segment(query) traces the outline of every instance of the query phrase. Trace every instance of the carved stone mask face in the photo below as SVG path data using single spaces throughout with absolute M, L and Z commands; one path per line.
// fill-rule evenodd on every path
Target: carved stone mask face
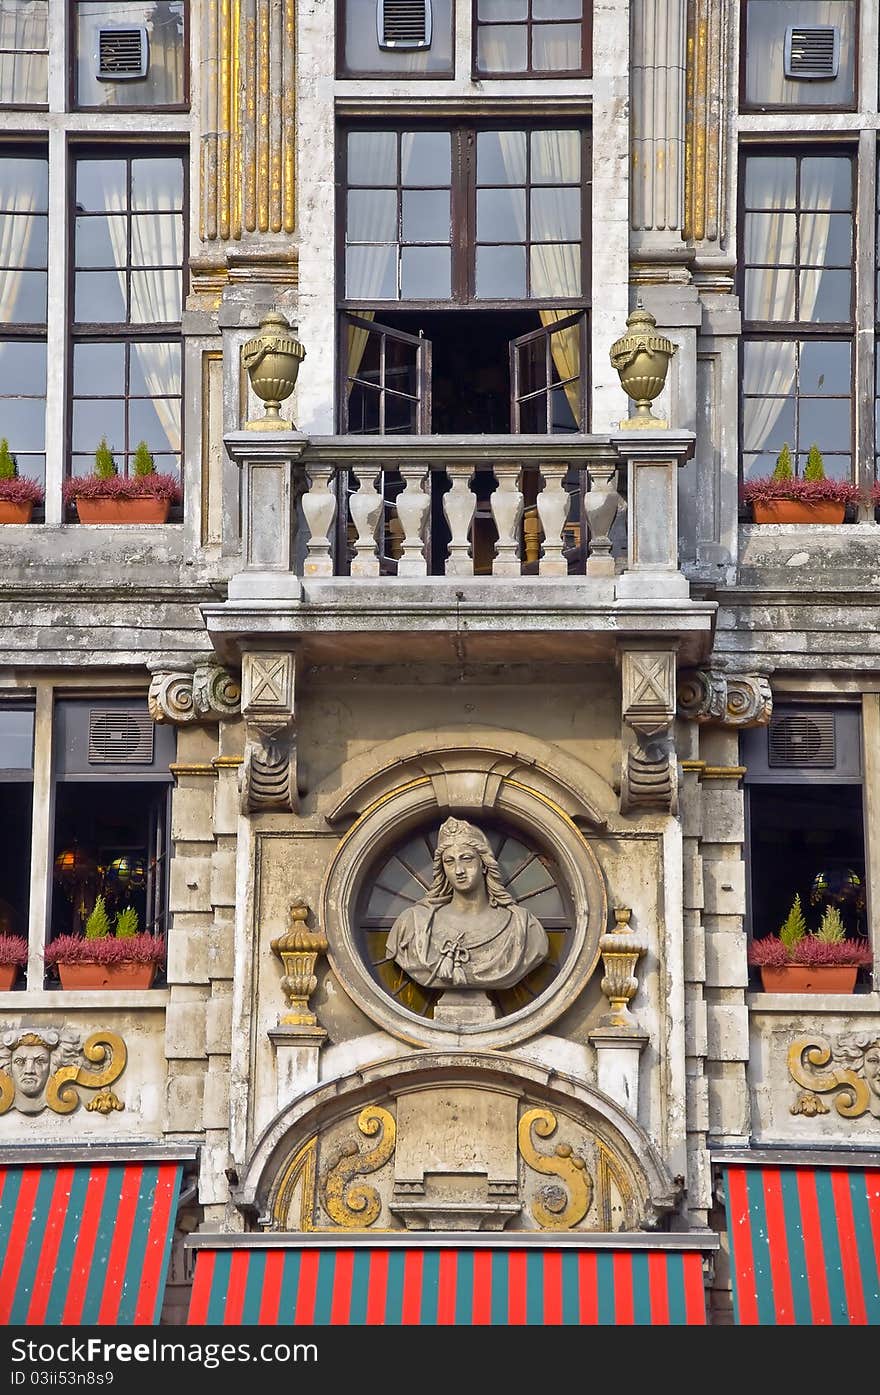
M 874 1045 L 867 1050 L 864 1057 L 865 1073 L 869 1084 L 876 1093 L 880 1094 L 880 1045 Z
M 42 1092 L 48 1079 L 50 1066 L 50 1054 L 46 1047 L 40 1044 L 21 1044 L 14 1051 L 11 1062 L 11 1074 L 18 1090 L 27 1097 L 34 1098 Z
M 461 840 L 455 840 L 444 849 L 442 856 L 442 864 L 448 880 L 453 890 L 469 894 L 485 875 L 482 860 L 476 850 L 469 844 Z

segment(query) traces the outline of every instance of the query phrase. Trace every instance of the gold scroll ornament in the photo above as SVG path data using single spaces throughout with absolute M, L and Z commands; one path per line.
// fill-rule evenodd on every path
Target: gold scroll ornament
M 532 1215 L 542 1230 L 569 1230 L 583 1219 L 590 1206 L 593 1190 L 593 1184 L 583 1159 L 576 1155 L 569 1144 L 558 1143 L 552 1155 L 539 1153 L 532 1143 L 531 1130 L 540 1138 L 549 1138 L 557 1129 L 557 1119 L 550 1110 L 535 1108 L 526 1112 L 519 1121 L 518 1132 L 519 1151 L 527 1165 L 537 1172 L 558 1177 L 567 1189 L 567 1194 L 563 1200 L 545 1202 L 537 1198 L 532 1205 Z
M 788 1070 L 793 1081 L 815 1096 L 834 1091 L 841 1092 L 834 1101 L 835 1110 L 844 1118 L 856 1118 L 866 1113 L 869 1107 L 869 1086 L 853 1069 L 838 1068 L 827 1071 L 822 1070 L 832 1061 L 833 1054 L 829 1041 L 820 1037 L 795 1039 L 788 1050 Z M 809 1102 L 805 1108 L 802 1096 L 799 1102 L 791 1111 L 809 1116 L 814 1113 L 827 1112 L 816 1108 Z
M 361 1153 L 355 1140 L 347 1143 L 338 1162 L 328 1170 L 323 1180 L 323 1205 L 330 1218 L 339 1226 L 351 1229 L 368 1227 L 375 1222 L 381 1212 L 381 1200 L 376 1189 L 365 1185 L 354 1185 L 346 1192 L 349 1181 L 355 1176 L 376 1171 L 388 1161 L 394 1152 L 396 1141 L 396 1126 L 394 1118 L 388 1110 L 377 1106 L 366 1106 L 357 1117 L 357 1127 L 368 1139 L 381 1131 L 379 1142 L 371 1150 Z

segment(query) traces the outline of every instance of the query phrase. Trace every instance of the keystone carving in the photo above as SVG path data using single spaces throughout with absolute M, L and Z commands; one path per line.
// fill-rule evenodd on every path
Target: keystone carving
M 622 813 L 646 811 L 675 812 L 677 800 L 677 764 L 671 728 L 675 717 L 675 651 L 629 648 L 621 651 L 622 701 L 622 720 L 635 734 L 635 744 L 624 744 L 621 771 L 620 807 Z
M 788 1049 L 788 1068 L 791 1079 L 803 1089 L 789 1112 L 809 1117 L 830 1111 L 819 1097 L 823 1095 L 833 1096 L 833 1107 L 839 1115 L 850 1120 L 869 1114 L 880 1119 L 880 1037 L 876 1029 L 864 1031 L 843 1033 L 832 1039 L 818 1035 L 796 1038 Z
M 773 703 L 769 680 L 762 675 L 734 674 L 708 669 L 682 670 L 679 675 L 677 695 L 678 716 L 701 723 L 712 723 L 738 729 L 768 725 Z
M 246 724 L 245 752 L 241 770 L 241 808 L 245 814 L 272 810 L 295 811 L 298 803 L 296 776 L 296 732 L 294 706 L 295 676 L 295 660 L 292 653 L 246 653 L 243 657 L 242 680 L 242 711 Z
M 238 680 L 225 668 L 214 662 L 205 662 L 188 669 L 157 669 L 153 672 L 148 695 L 148 709 L 153 720 L 158 723 L 187 724 L 201 722 L 213 722 L 240 715 L 241 688 Z
M 102 1091 L 85 1108 L 105 1114 L 125 1107 L 107 1087 L 118 1080 L 127 1065 L 127 1050 L 123 1039 L 114 1032 L 103 1030 L 95 1031 L 82 1044 L 80 1034 L 69 1027 L 54 1028 L 24 1025 L 3 1034 L 0 1050 L 0 1115 L 14 1107 L 21 1114 L 37 1115 L 47 1107 L 56 1114 L 70 1114 L 83 1102 L 75 1087 Z

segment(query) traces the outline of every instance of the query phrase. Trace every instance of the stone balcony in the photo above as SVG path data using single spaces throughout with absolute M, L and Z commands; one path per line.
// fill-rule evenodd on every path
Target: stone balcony
M 693 452 L 693 434 L 679 431 L 627 432 L 616 436 L 320 437 L 249 430 L 226 435 L 226 450 L 242 472 L 242 568 L 230 578 L 227 602 L 202 607 L 217 652 L 233 660 L 241 648 L 302 638 L 316 661 L 398 658 L 404 634 L 407 656 L 522 658 L 524 633 L 534 637 L 528 652 L 551 658 L 603 659 L 623 637 L 679 636 L 681 662 L 695 662 L 709 649 L 715 604 L 691 601 L 687 579 L 679 568 L 677 471 Z

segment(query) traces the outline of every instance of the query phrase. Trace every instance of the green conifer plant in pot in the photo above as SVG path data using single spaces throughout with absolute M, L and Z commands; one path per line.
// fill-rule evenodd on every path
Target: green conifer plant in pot
M 31 521 L 34 505 L 42 502 L 44 498 L 44 488 L 35 478 L 19 475 L 16 457 L 10 452 L 7 437 L 0 439 L 0 523 L 27 523 Z
M 69 478 L 64 484 L 64 500 L 67 505 L 74 506 L 80 523 L 118 524 L 163 523 L 167 521 L 172 504 L 179 502 L 181 495 L 179 481 L 170 474 L 156 472 L 152 455 L 145 441 L 139 442 L 131 462 L 131 473 L 121 476 L 114 455 L 103 437 L 95 453 L 95 470 L 89 475 Z
M 128 907 L 118 912 L 112 932 L 105 897 L 100 894 L 86 922 L 83 935 L 62 935 L 49 942 L 44 952 L 45 963 L 57 969 L 64 990 L 101 988 L 138 989 L 151 987 L 159 966 L 165 961 L 166 945 L 164 937 L 138 932 L 138 916 L 135 908 Z
M 828 906 L 823 913 L 819 928 L 813 932 L 808 930 L 798 893 L 778 933 L 753 940 L 748 950 L 748 962 L 760 970 L 762 989 L 767 992 L 834 993 L 851 993 L 855 986 L 859 969 L 872 967 L 873 956 L 869 941 L 862 937 L 848 938 L 840 912 L 835 906 Z
M 850 481 L 831 479 L 826 476 L 822 454 L 815 443 L 811 445 L 803 475 L 798 477 L 794 472 L 789 445 L 784 443 L 772 475 L 768 477 L 753 477 L 744 482 L 742 492 L 744 500 L 751 505 L 754 523 L 840 524 L 844 522 L 847 505 L 860 502 L 862 497 L 860 488 Z

